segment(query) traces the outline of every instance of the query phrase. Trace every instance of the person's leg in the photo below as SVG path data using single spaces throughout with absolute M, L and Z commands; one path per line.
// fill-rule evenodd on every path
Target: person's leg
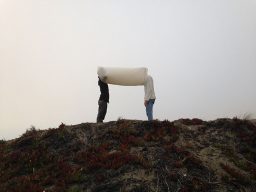
M 102 120 L 104 120 L 107 112 L 107 107 L 108 103 L 104 101 L 103 102 L 102 106 L 103 104 L 102 109 Z
M 99 99 L 98 106 L 99 104 L 97 119 L 97 124 L 99 122 L 103 122 L 104 119 L 107 111 L 107 102 L 100 100 Z
M 98 104 L 98 109 L 97 122 L 98 123 L 103 121 L 101 118 L 102 105 L 100 104 L 102 103 L 99 99 Z
M 148 102 L 147 106 L 146 107 L 146 112 L 148 119 L 149 120 L 153 120 L 153 110 L 154 100 L 151 100 L 151 98 Z

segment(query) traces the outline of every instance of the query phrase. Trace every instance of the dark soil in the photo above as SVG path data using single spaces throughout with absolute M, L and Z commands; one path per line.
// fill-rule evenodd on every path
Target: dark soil
M 153 121 L 121 120 L 101 124 L 91 123 L 85 123 L 73 126 L 61 125 L 56 129 L 42 130 L 30 129 L 19 138 L 9 141 L 0 141 L 0 192 L 39 192 L 61 191 L 76 192 L 80 191 L 91 192 L 149 192 L 153 191 L 162 192 L 183 192 L 198 191 L 205 192 L 232 191 L 236 192 L 244 191 L 251 192 L 256 191 L 256 127 L 251 121 L 235 119 L 219 119 L 207 122 L 197 119 L 181 119 L 173 122 L 165 121 Z

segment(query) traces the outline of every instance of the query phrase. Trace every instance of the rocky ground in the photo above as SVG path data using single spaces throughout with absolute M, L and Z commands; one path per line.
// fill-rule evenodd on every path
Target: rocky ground
M 206 191 L 213 192 L 226 191 L 251 192 L 256 191 L 256 125 L 251 121 L 234 118 L 235 119 L 222 119 L 206 122 L 199 119 L 181 119 L 173 122 L 165 121 L 155 121 L 121 120 L 100 124 L 90 123 L 68 126 L 63 124 L 57 129 L 42 130 L 30 129 L 19 138 L 9 141 L 0 141 L 0 191 L 20 192 L 59 191 L 76 192 L 80 191 L 91 192 L 157 192 L 166 191 L 175 192 Z

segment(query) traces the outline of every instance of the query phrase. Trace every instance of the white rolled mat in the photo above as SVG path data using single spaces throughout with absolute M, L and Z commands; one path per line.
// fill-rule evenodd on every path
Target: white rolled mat
M 109 84 L 121 85 L 128 86 L 133 86 L 144 85 L 145 80 L 147 76 L 147 73 L 148 69 L 143 67 L 141 68 L 127 68 L 109 67 L 98 67 L 97 75 L 104 81 Z

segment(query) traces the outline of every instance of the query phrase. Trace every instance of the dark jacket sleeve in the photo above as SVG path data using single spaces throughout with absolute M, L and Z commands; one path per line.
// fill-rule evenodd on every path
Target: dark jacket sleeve
M 108 84 L 105 83 L 99 79 L 98 82 L 98 84 L 100 88 L 101 93 L 100 96 L 99 100 L 102 100 L 106 102 L 109 102 L 109 91 Z

